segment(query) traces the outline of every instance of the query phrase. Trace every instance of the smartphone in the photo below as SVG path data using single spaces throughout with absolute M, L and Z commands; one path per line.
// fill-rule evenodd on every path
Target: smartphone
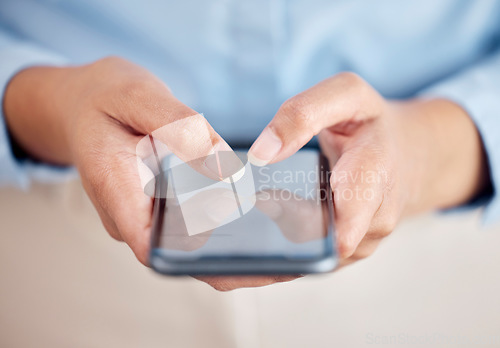
M 153 225 L 150 258 L 150 264 L 155 271 L 169 275 L 300 275 L 332 271 L 337 264 L 332 196 L 329 180 L 329 165 L 327 159 L 318 150 L 302 150 L 280 162 L 262 167 L 253 166 L 248 161 L 245 149 L 234 152 L 241 161 L 242 167 L 238 174 L 222 181 L 211 179 L 198 172 L 191 163 L 184 163 L 173 155 L 161 161 L 161 173 L 156 176 L 153 215 Z

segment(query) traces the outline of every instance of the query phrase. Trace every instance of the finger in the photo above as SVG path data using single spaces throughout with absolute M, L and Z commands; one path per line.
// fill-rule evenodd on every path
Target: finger
M 349 258 L 340 260 L 338 269 L 346 266 L 366 258 L 374 253 L 380 242 L 380 239 L 364 238 L 359 244 L 355 251 Z
M 292 275 L 291 276 L 285 275 L 279 276 L 195 276 L 194 278 L 204 282 L 208 284 L 218 291 L 229 291 L 234 290 L 240 288 L 245 288 L 260 287 L 269 285 L 281 282 L 286 282 L 294 280 L 302 276 L 296 275 L 298 276 Z
M 122 159 L 118 160 L 107 174 L 102 185 L 107 190 L 102 192 L 100 199 L 104 204 L 108 213 L 116 226 L 121 237 L 130 247 L 140 262 L 145 265 L 149 265 L 149 253 L 151 228 L 152 224 L 151 216 L 152 212 L 152 202 L 151 198 L 145 195 L 140 186 L 140 179 L 138 178 L 135 158 L 132 156 L 128 157 L 124 154 Z
M 351 73 L 342 73 L 323 81 L 302 93 L 288 100 L 282 105 L 273 119 L 254 143 L 249 151 L 249 160 L 256 165 L 263 165 L 281 160 L 292 155 L 323 129 L 344 122 L 355 122 L 381 114 L 382 104 L 382 99 L 369 85 L 356 75 Z
M 151 135 L 156 139 L 156 143 L 151 149 L 145 150 L 150 141 L 147 137 L 139 143 L 137 148 L 138 156 L 143 159 L 155 153 L 154 147 L 160 147 L 159 143 L 164 144 L 168 152 L 172 152 L 185 162 L 193 162 L 194 167 L 207 176 L 220 179 L 226 178 L 241 170 L 243 166 L 241 161 L 233 152 L 230 146 L 215 131 L 202 114 L 198 113 L 178 100 L 163 83 L 150 74 L 144 71 L 137 81 L 126 83 L 116 95 L 112 107 L 108 107 L 105 112 L 129 129 L 138 134 Z M 226 152 L 234 155 L 225 157 L 224 162 L 216 155 L 220 152 Z
M 337 246 L 340 258 L 344 259 L 352 256 L 361 241 L 368 231 L 376 214 L 382 205 L 384 198 L 386 183 L 384 179 L 386 174 L 381 168 L 381 163 L 385 163 L 380 150 L 374 147 L 366 146 L 353 146 L 348 150 L 344 152 L 333 166 L 330 182 L 333 192 Z M 322 139 L 323 147 L 326 139 Z
M 123 239 L 120 234 L 116 225 L 109 215 L 105 210 L 103 210 L 101 206 L 97 205 L 95 205 L 95 207 L 97 211 L 103 225 L 103 226 L 110 236 L 117 241 L 123 241 Z
M 113 237 L 125 240 L 141 263 L 147 265 L 150 237 L 152 206 L 152 199 L 144 194 L 140 183 L 135 152 L 135 145 L 137 137 L 123 130 L 121 126 L 109 120 L 100 121 L 99 126 L 88 128 L 93 130 L 92 142 L 85 144 L 80 150 L 78 166 L 84 187 L 94 204 L 98 209 L 106 228 L 115 232 L 110 233 Z M 87 122 L 94 122 L 90 114 Z M 113 134 L 113 141 L 109 141 L 109 134 Z

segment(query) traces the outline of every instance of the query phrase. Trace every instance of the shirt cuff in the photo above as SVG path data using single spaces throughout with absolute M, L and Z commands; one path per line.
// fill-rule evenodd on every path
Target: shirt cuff
M 28 189 L 32 180 L 40 181 L 46 183 L 55 182 L 76 177 L 76 171 L 72 168 L 61 167 L 53 166 L 28 160 L 18 160 L 14 157 L 3 112 L 3 108 L 0 108 L 0 186 L 15 186 L 24 189 Z M 34 66 L 46 66 L 63 65 L 67 63 L 66 59 L 49 51 L 28 44 L 16 43 L 5 47 L 0 47 L 0 56 L 2 63 L 0 66 L 0 96 L 2 96 L 2 105 L 6 87 L 11 79 L 20 71 L 26 68 Z

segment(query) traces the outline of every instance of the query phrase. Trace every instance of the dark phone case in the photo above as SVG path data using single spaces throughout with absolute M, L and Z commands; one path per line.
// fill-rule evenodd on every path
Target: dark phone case
M 321 198 L 324 215 L 329 220 L 327 235 L 324 242 L 328 244 L 326 253 L 321 258 L 303 260 L 286 258 L 281 256 L 249 257 L 232 256 L 228 257 L 202 257 L 196 260 L 181 260 L 169 258 L 160 252 L 160 237 L 163 228 L 166 204 L 165 193 L 167 189 L 167 179 L 161 172 L 156 178 L 153 208 L 153 223 L 151 243 L 150 262 L 151 267 L 158 273 L 169 275 L 299 275 L 329 272 L 336 267 L 337 261 L 334 243 L 333 210 L 333 203 L 328 175 L 320 175 L 321 192 L 330 192 Z M 325 156 L 318 152 L 318 158 L 321 168 L 329 168 L 328 161 Z

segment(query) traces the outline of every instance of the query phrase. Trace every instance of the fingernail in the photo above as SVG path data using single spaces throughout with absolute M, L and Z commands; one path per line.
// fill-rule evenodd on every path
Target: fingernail
M 231 182 L 235 183 L 241 179 L 244 176 L 245 172 L 245 167 L 243 167 L 234 174 L 229 177 L 223 179 L 221 180 L 227 183 L 231 183 Z
M 215 178 L 229 182 L 228 178 L 232 176 L 234 181 L 240 180 L 244 173 L 244 167 L 242 162 L 227 143 L 223 141 L 221 141 L 215 145 L 211 152 L 204 161 L 204 165 L 210 173 L 214 174 Z
M 253 165 L 258 166 L 263 166 L 267 164 L 277 156 L 282 147 L 282 142 L 280 138 L 275 134 L 268 125 L 254 143 L 250 149 L 248 153 L 248 159 Z

